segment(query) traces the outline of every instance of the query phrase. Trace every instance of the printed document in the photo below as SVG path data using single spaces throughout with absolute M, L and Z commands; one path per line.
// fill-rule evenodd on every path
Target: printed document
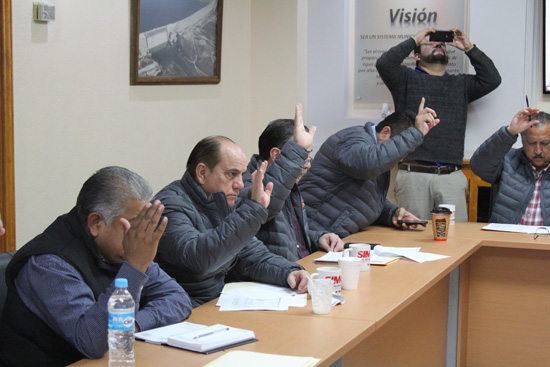
M 226 284 L 220 296 L 216 306 L 220 307 L 220 311 L 266 310 L 279 311 L 287 311 L 289 307 L 305 307 L 307 303 L 307 294 L 298 294 L 296 291 L 289 288 L 251 282 L 238 282 Z
M 521 233 L 535 234 L 535 232 L 542 234 L 550 233 L 550 227 L 546 226 L 547 227 L 541 226 L 533 226 L 514 224 L 491 223 L 481 228 L 487 230 L 510 232 Z

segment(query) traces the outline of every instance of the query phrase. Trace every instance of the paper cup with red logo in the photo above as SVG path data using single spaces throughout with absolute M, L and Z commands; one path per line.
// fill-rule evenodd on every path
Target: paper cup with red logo
M 316 273 L 311 274 L 310 278 L 313 279 L 317 278 L 320 279 L 331 279 L 333 282 L 333 293 L 340 294 L 341 292 L 341 278 L 342 270 L 337 267 L 320 267 L 316 269 Z
M 343 252 L 343 257 L 349 256 L 358 258 L 362 260 L 361 265 L 361 271 L 366 271 L 370 270 L 371 245 L 367 244 L 350 244 L 348 249 Z

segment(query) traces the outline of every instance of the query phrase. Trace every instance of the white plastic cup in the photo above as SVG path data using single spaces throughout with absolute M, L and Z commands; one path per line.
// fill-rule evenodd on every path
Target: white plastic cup
M 349 256 L 358 258 L 362 260 L 361 267 L 361 271 L 366 271 L 370 270 L 371 245 L 367 244 L 350 244 L 348 249 L 344 250 L 343 257 Z
M 451 212 L 450 226 L 451 225 L 455 225 L 455 218 L 456 206 L 453 204 L 439 204 L 439 208 L 440 207 L 448 208 Z
M 342 290 L 354 290 L 358 288 L 359 278 L 360 273 L 361 269 L 362 260 L 356 257 L 342 257 L 338 259 L 338 264 L 342 271 L 341 282 L 342 280 Z
M 333 283 L 331 279 L 311 279 L 310 277 L 308 284 L 308 289 L 312 299 L 312 303 L 313 313 L 318 314 L 327 314 L 331 312 L 332 303 Z
M 338 267 L 320 267 L 316 269 L 316 273 L 311 274 L 310 279 L 331 279 L 333 282 L 333 292 L 337 294 L 341 294 L 341 278 L 342 270 Z

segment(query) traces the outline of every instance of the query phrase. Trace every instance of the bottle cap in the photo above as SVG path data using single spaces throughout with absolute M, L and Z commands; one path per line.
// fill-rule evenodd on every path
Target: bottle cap
M 125 278 L 119 278 L 115 279 L 115 287 L 128 287 L 128 280 Z

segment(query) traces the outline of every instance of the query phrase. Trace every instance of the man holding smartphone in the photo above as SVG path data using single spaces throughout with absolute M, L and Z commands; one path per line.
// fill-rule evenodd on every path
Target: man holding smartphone
M 500 84 L 501 78 L 491 59 L 475 46 L 460 29 L 451 29 L 455 38 L 450 42 L 432 41 L 430 35 L 439 36 L 435 28 L 425 28 L 412 37 L 391 48 L 377 60 L 376 67 L 383 81 L 391 92 L 396 110 L 415 110 L 422 97 L 426 99 L 426 106 L 438 111 L 438 117 L 441 122 L 424 140 L 420 146 L 400 163 L 396 179 L 395 192 L 398 205 L 406 208 L 412 213 L 422 219 L 429 219 L 431 209 L 443 203 L 456 205 L 456 221 L 467 221 L 467 213 L 465 195 L 467 180 L 461 170 L 463 155 L 468 103 L 480 98 L 497 88 Z M 447 44 L 465 52 L 476 71 L 476 75 L 466 74 L 451 75 L 446 72 L 448 61 Z M 413 50 L 417 66 L 412 69 L 401 64 Z

